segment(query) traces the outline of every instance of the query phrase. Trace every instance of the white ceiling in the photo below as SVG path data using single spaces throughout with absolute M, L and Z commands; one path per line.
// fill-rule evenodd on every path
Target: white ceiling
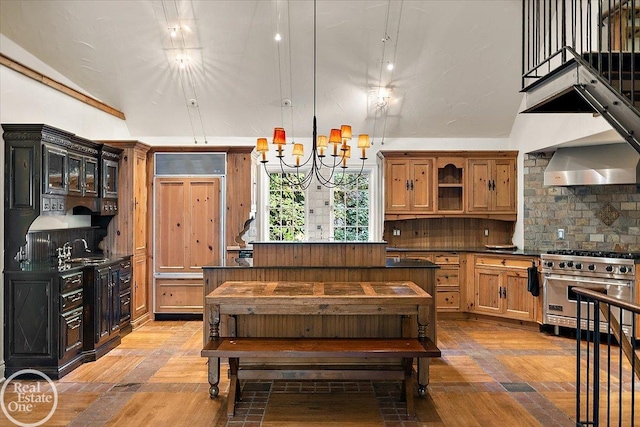
M 273 127 L 283 124 L 291 138 L 291 108 L 281 108 L 283 98 L 293 101 L 293 136 L 310 137 L 313 112 L 313 2 L 309 0 L 270 0 L 58 1 L 0 1 L 0 32 L 92 95 L 125 113 L 131 136 L 161 136 L 270 137 Z M 521 0 L 453 0 L 441 1 L 379 0 L 317 0 L 317 113 L 319 134 L 345 123 L 352 124 L 354 134 L 365 133 L 392 138 L 479 138 L 508 137 L 520 103 Z M 379 84 L 392 89 L 388 107 L 379 108 L 374 104 Z M 184 44 L 190 59 L 190 73 L 180 72 L 175 59 Z M 185 37 L 171 40 L 168 28 L 179 24 Z M 283 36 L 280 46 L 280 62 L 274 35 L 278 26 Z M 392 73 L 382 66 L 395 57 L 396 67 Z M 197 98 L 199 108 L 187 107 L 187 100 Z M 385 28 L 390 39 L 383 43 Z

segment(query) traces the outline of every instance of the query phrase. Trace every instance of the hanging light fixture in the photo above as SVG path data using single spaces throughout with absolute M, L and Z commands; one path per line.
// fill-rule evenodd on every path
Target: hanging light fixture
M 357 146 L 361 154 L 361 166 L 357 176 L 347 179 L 343 173 L 338 180 L 333 180 L 337 168 L 346 169 L 348 161 L 351 156 L 351 147 L 349 143 L 352 138 L 351 125 L 342 125 L 339 129 L 335 128 L 330 130 L 329 137 L 317 134 L 316 101 L 316 41 L 317 15 L 316 0 L 314 0 L 313 25 L 313 113 L 312 136 L 312 151 L 308 158 L 304 161 L 304 144 L 293 142 L 292 155 L 294 159 L 292 164 L 285 161 L 284 146 L 287 145 L 285 128 L 279 127 L 274 128 L 272 144 L 276 145 L 277 155 L 284 180 L 288 185 L 300 189 L 307 189 L 314 178 L 323 186 L 331 188 L 356 181 L 361 177 L 366 158 L 366 150 L 371 146 L 369 136 L 365 134 L 358 135 Z M 256 151 L 261 154 L 261 162 L 264 166 L 267 176 L 271 176 L 266 169 L 267 160 L 266 155 L 269 150 L 267 138 L 257 138 Z M 330 151 L 328 144 L 333 145 Z M 308 170 L 304 169 L 310 165 Z M 291 171 L 295 173 L 287 173 Z

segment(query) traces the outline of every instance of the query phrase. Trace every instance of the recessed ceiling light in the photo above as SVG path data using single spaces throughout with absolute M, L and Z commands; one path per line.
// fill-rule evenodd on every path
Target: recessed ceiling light
M 395 65 L 391 62 L 388 62 L 387 67 L 387 68 L 389 71 L 393 70 L 394 66 Z
M 280 34 L 278 32 L 275 36 L 275 40 L 278 41 L 280 41 L 282 38 Z

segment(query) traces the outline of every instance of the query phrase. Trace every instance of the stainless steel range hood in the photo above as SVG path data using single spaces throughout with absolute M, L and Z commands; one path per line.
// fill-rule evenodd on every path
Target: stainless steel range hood
M 640 154 L 627 143 L 616 144 L 596 145 L 577 147 L 568 147 L 558 148 L 551 159 L 544 173 L 544 186 L 552 186 L 597 185 L 622 184 L 635 184 L 640 183 Z

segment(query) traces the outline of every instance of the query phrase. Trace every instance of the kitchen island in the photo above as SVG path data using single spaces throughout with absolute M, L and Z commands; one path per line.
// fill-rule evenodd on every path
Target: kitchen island
M 380 251 L 380 244 L 374 242 L 373 247 L 367 247 L 367 243 L 344 243 L 325 242 L 321 243 L 283 243 L 278 249 L 279 259 L 283 260 L 282 264 L 290 264 L 291 257 L 296 256 L 296 265 L 280 266 L 277 258 L 261 252 L 262 246 L 254 243 L 254 266 L 204 266 L 204 294 L 208 295 L 227 281 L 252 282 L 412 282 L 429 295 L 433 295 L 435 288 L 435 272 L 438 266 L 431 262 L 406 260 L 398 261 L 386 259 L 384 245 Z M 357 314 L 346 316 L 332 313 L 311 315 L 305 314 L 252 314 L 244 316 L 242 320 L 223 314 L 219 315 L 220 330 L 229 331 L 228 322 L 234 322 L 233 329 L 238 337 L 318 337 L 349 338 L 356 337 L 379 338 L 400 338 L 404 336 L 418 337 L 418 323 L 416 314 L 386 315 L 373 316 L 365 314 Z M 425 314 L 426 322 L 424 333 L 433 343 L 437 343 L 436 330 L 436 313 L 430 304 Z M 215 323 L 217 315 L 213 313 L 210 306 L 205 303 L 203 338 L 204 348 L 211 342 L 209 327 L 211 323 Z M 429 379 L 428 364 L 426 360 L 421 368 L 419 382 L 421 386 L 427 386 Z M 409 316 L 409 321 L 399 321 L 399 317 Z M 210 383 L 216 384 L 219 378 L 209 378 Z M 335 257 L 338 253 L 347 254 L 343 257 Z M 357 362 L 349 361 L 355 367 L 359 367 Z M 290 362 L 283 359 L 280 363 L 285 364 Z M 317 316 L 322 316 L 321 322 Z

